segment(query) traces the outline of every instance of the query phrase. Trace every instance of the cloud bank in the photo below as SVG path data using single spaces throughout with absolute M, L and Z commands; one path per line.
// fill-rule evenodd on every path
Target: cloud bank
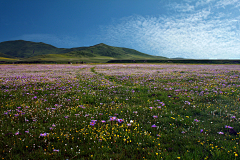
M 135 15 L 121 19 L 120 22 L 116 22 L 102 28 L 102 35 L 104 42 L 111 45 L 120 46 L 124 46 L 136 49 L 145 53 L 173 58 L 177 57 L 203 59 L 215 58 L 222 59 L 240 59 L 240 24 L 239 22 L 240 18 L 239 14 L 240 8 L 240 2 L 237 0 L 210 0 L 192 1 L 186 0 L 181 3 L 175 3 L 165 6 L 169 8 L 169 13 L 174 12 L 176 14 L 153 16 L 147 16 Z

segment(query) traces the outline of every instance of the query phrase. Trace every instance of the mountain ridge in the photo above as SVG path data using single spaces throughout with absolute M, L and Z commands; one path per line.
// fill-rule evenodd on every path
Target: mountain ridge
M 8 41 L 2 42 L 0 44 L 0 57 L 10 58 L 31 59 L 42 59 L 50 56 L 52 59 L 54 56 L 59 57 L 76 57 L 81 58 L 106 57 L 106 59 L 138 59 L 145 58 L 150 59 L 154 58 L 167 59 L 164 57 L 158 56 L 154 56 L 143 53 L 136 50 L 127 48 L 110 46 L 103 43 L 100 43 L 92 46 L 86 47 L 64 48 L 58 48 L 52 45 L 41 42 L 36 42 L 21 40 L 16 40 L 12 41 Z

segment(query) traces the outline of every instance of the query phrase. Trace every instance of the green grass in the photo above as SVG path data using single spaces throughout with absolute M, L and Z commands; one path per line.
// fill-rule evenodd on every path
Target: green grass
M 19 59 L 13 58 L 0 57 L 0 61 L 15 61 Z
M 0 122 L 1 138 L 0 158 L 5 159 L 51 159 L 169 159 L 239 159 L 239 135 L 230 134 L 229 129 L 224 126 L 231 126 L 238 132 L 240 131 L 239 122 L 239 97 L 239 85 L 240 71 L 238 66 L 228 65 L 193 65 L 139 64 L 94 64 L 90 65 L 1 65 L 0 80 L 0 109 L 1 115 Z
M 111 60 L 119 60 L 119 58 L 105 56 L 95 55 L 90 57 L 85 55 L 80 55 L 67 53 L 65 54 L 50 54 L 37 56 L 25 59 L 23 60 L 26 61 L 42 61 L 46 62 L 49 61 L 49 62 L 53 61 L 57 63 L 65 63 L 70 62 L 74 63 L 79 62 L 95 63 L 105 63 Z M 142 57 L 142 56 L 126 54 L 127 55 L 121 56 L 122 61 L 123 60 L 125 59 L 130 60 L 135 60 L 139 59 L 144 58 L 148 60 L 154 59 L 151 57 Z
M 156 59 L 154 58 L 167 59 L 164 57 L 158 57 L 142 53 L 138 51 L 131 49 L 126 48 L 109 46 L 105 44 L 101 43 L 93 46 L 87 47 L 80 47 L 67 49 L 65 48 L 58 48 L 51 45 L 40 42 L 40 43 L 33 42 L 29 41 L 18 40 L 14 41 L 8 41 L 0 43 L 0 57 L 13 58 L 22 58 L 22 61 L 48 61 L 63 62 L 70 61 L 75 62 L 80 60 L 84 60 L 88 62 L 106 62 L 110 60 L 117 59 Z

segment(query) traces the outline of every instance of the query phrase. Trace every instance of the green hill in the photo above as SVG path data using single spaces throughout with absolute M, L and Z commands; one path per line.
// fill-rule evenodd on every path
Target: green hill
M 107 62 L 108 60 L 119 59 L 132 59 L 130 60 L 137 59 L 166 59 L 165 57 L 155 56 L 150 55 L 142 53 L 133 49 L 118 47 L 109 46 L 105 44 L 101 43 L 93 46 L 87 47 L 81 47 L 68 49 L 62 48 L 58 48 L 51 45 L 40 42 L 38 43 L 29 41 L 19 40 L 14 41 L 8 41 L 0 43 L 0 57 L 11 58 L 15 58 L 19 59 L 20 58 L 24 61 L 63 61 L 61 62 L 68 61 L 76 61 L 99 62 Z
M 8 55 L 1 53 L 0 52 L 0 57 L 11 58 L 15 58 L 12 56 Z
M 39 55 L 52 53 L 55 54 L 60 52 L 64 50 L 65 49 L 61 49 L 54 47 L 54 46 L 43 43 L 42 42 L 38 43 L 27 41 L 21 40 L 18 40 L 14 41 L 8 41 L 0 43 L 0 52 L 6 55 L 14 57 L 22 58 L 26 58 Z
M 76 48 L 76 50 L 66 53 L 64 54 L 67 55 L 71 55 L 85 57 L 92 57 L 103 56 L 115 58 L 124 58 L 122 59 L 131 58 L 151 58 L 156 57 L 146 54 L 142 53 L 132 49 L 118 47 L 114 47 L 106 45 L 106 44 L 101 43 L 90 47 L 80 48 Z

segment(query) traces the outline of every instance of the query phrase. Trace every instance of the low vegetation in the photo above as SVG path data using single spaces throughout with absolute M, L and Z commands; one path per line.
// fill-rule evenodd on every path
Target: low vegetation
M 0 135 L 0 159 L 7 159 L 51 159 L 175 159 L 239 159 L 239 135 L 240 129 L 239 125 L 240 75 L 240 69 L 238 65 L 200 65 L 136 64 L 109 64 L 87 65 L 83 64 L 75 65 L 38 65 L 1 65 L 0 70 Z

